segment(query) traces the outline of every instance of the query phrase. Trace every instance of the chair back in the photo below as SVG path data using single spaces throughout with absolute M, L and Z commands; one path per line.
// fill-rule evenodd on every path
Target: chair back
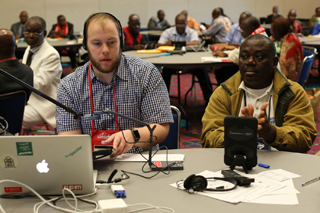
M 25 105 L 26 103 L 26 98 L 27 96 L 25 91 L 17 91 L 15 92 L 3 94 L 0 95 L 0 116 L 4 118 L 8 123 L 8 129 L 7 131 L 14 135 L 14 134 L 22 132 L 21 131 L 23 118 Z
M 303 53 L 305 57 L 304 58 L 300 66 L 297 76 L 295 80 L 297 82 L 302 86 L 303 86 L 308 79 L 309 73 L 313 63 L 315 55 L 317 54 L 316 49 L 314 48 L 303 47 Z
M 161 146 L 165 146 L 169 149 L 179 149 L 180 147 L 180 130 L 181 114 L 180 110 L 176 107 L 171 105 L 171 111 L 172 109 L 174 123 L 171 123 L 170 126 L 169 132 L 165 140 L 159 144 L 159 146 L 161 150 L 165 150 L 166 148 Z

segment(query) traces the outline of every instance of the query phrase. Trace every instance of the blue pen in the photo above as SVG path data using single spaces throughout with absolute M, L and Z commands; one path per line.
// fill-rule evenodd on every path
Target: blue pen
M 265 164 L 261 163 L 258 163 L 258 166 L 265 168 L 270 168 L 270 165 Z

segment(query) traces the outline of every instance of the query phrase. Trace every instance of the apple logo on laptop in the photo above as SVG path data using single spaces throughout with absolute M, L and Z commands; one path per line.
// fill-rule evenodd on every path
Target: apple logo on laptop
M 48 165 L 49 164 L 45 162 L 46 160 L 41 161 L 43 162 L 37 163 L 36 167 L 39 173 L 47 173 L 49 170 Z

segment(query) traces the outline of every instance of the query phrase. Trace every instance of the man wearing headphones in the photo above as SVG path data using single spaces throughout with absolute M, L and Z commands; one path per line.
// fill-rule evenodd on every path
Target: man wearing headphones
M 121 24 L 115 17 L 110 14 L 104 13 L 98 13 L 90 15 L 86 21 L 84 27 L 84 37 L 83 44 L 89 55 L 90 61 L 81 67 L 77 68 L 75 72 L 67 76 L 62 80 L 57 92 L 58 97 L 58 101 L 85 115 L 94 112 L 92 111 L 109 109 L 124 115 L 149 123 L 151 127 L 156 126 L 154 131 L 153 146 L 163 141 L 167 136 L 169 129 L 169 123 L 173 122 L 168 93 L 166 87 L 162 78 L 156 67 L 150 63 L 137 58 L 122 54 L 121 49 L 123 46 L 123 34 Z M 103 114 L 100 119 L 94 120 L 88 120 L 83 117 L 78 121 L 73 119 L 72 115 L 66 112 L 62 108 L 57 107 L 56 117 L 57 119 L 57 131 L 59 135 L 84 134 L 88 134 L 92 136 L 93 143 L 108 144 L 113 141 L 113 152 L 111 157 L 115 157 L 126 152 L 135 152 L 140 148 L 144 149 L 149 147 L 148 141 L 150 134 L 147 127 L 142 127 L 135 123 L 127 120 L 120 117 Z

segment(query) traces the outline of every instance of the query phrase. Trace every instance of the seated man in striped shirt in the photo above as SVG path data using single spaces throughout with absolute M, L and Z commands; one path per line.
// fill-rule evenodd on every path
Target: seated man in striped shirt
M 75 72 L 63 78 L 57 92 L 58 101 L 85 115 L 97 110 L 102 111 L 108 109 L 126 116 L 134 118 L 150 124 L 151 128 L 156 127 L 153 133 L 154 137 L 153 146 L 155 146 L 166 138 L 169 130 L 169 123 L 173 122 L 168 93 L 160 73 L 154 65 L 141 59 L 122 54 L 122 48 L 124 44 L 123 33 L 120 21 L 110 14 L 104 13 L 97 13 L 91 15 L 86 21 L 84 27 L 84 34 L 83 46 L 89 52 L 90 61 L 81 67 L 77 68 Z M 56 115 L 57 121 L 57 131 L 59 135 L 86 134 L 91 135 L 93 143 L 100 142 L 105 145 L 113 142 L 113 152 L 111 157 L 115 157 L 126 152 L 135 152 L 140 148 L 144 149 L 149 147 L 149 141 L 150 133 L 146 126 L 142 126 L 138 124 L 120 117 L 116 116 L 115 117 L 104 114 L 97 120 L 87 120 L 83 117 L 79 120 L 75 120 L 72 115 L 68 113 L 61 108 L 57 107 Z

